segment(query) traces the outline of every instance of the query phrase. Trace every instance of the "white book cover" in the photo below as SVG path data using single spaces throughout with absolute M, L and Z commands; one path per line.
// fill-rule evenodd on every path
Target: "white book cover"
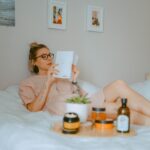
M 55 64 L 58 64 L 57 68 L 59 71 L 60 72 L 56 75 L 55 76 L 55 77 L 60 78 L 71 78 L 72 76 L 72 66 L 74 59 L 74 51 L 57 51 L 56 55 Z

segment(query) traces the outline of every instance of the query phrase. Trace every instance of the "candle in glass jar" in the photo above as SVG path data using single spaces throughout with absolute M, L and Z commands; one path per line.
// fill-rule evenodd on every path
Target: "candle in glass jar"
M 106 114 L 105 110 L 107 109 L 104 108 L 92 107 L 92 115 L 91 116 L 92 120 L 105 120 L 106 118 Z
M 72 134 L 77 133 L 79 131 L 80 125 L 80 120 L 77 114 L 72 112 L 68 112 L 70 113 L 66 113 L 64 116 L 63 121 L 63 133 Z
M 113 123 L 115 122 L 111 119 L 107 119 L 105 120 L 95 120 L 94 127 L 97 129 L 103 130 L 108 129 L 113 129 L 114 125 Z

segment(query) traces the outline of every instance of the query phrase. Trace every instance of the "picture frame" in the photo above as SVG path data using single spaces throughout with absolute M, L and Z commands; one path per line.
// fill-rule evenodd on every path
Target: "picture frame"
M 0 26 L 8 26 L 12 27 L 10 26 L 15 26 L 15 0 L 11 0 L 3 1 L 5 0 L 0 0 Z
M 61 29 L 61 30 L 66 29 L 66 21 L 67 9 L 66 11 L 67 7 L 67 0 L 48 0 L 48 28 Z
M 95 6 L 89 5 L 87 8 L 87 31 L 102 32 L 104 32 L 104 24 L 103 19 L 104 21 L 103 17 L 104 13 L 104 8 L 99 6 Z

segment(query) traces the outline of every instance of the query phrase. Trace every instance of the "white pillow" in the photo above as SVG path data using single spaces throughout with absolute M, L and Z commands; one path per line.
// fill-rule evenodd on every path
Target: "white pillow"
M 79 86 L 88 93 L 88 97 L 89 97 L 93 94 L 98 91 L 99 88 L 93 84 L 89 82 L 81 80 L 79 80 Z
M 146 81 L 135 83 L 130 85 L 130 87 L 142 95 L 149 100 L 150 100 L 150 80 L 144 80 Z
M 135 83 L 130 85 L 130 87 L 142 95 L 149 100 L 150 100 L 150 80 L 144 80 L 146 81 Z M 89 82 L 81 80 L 79 80 L 79 86 L 88 93 L 88 97 L 89 97 L 93 94 L 98 91 L 99 88 L 95 85 Z M 20 97 L 18 93 L 18 89 L 19 89 L 18 85 L 14 85 L 10 86 L 4 90 L 7 92 L 18 99 L 20 99 Z
M 79 80 L 79 86 L 88 93 L 88 96 L 90 96 L 96 92 L 97 92 L 99 88 L 93 84 L 89 82 L 83 80 Z M 20 99 L 20 97 L 18 93 L 19 88 L 18 85 L 14 85 L 10 86 L 4 90 L 13 96 L 15 96 L 15 97 Z
M 19 88 L 18 85 L 13 85 L 8 87 L 4 90 L 13 96 L 17 98 L 21 98 L 20 97 L 18 93 Z

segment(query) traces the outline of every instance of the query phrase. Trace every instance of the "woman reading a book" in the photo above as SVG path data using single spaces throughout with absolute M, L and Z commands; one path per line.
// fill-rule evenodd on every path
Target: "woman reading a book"
M 79 71 L 74 64 L 72 67 L 72 80 L 66 79 L 56 78 L 54 77 L 59 71 L 53 61 L 54 56 L 46 45 L 42 44 L 35 43 L 31 43 L 29 54 L 29 66 L 34 74 L 30 77 L 22 81 L 19 88 L 19 94 L 24 104 L 27 109 L 34 112 L 44 110 L 46 110 L 53 114 L 62 115 L 65 113 L 65 100 L 68 98 L 80 95 L 85 95 L 87 91 L 81 90 L 77 84 L 77 79 Z M 115 118 L 117 113 L 118 108 L 121 106 L 120 98 L 125 97 L 128 99 L 128 106 L 131 111 L 131 122 L 133 123 L 145 125 L 150 125 L 150 102 L 142 96 L 130 88 L 124 81 L 118 80 L 108 85 L 94 94 L 90 98 L 91 102 L 91 106 L 102 107 L 106 107 L 106 111 L 109 117 Z

